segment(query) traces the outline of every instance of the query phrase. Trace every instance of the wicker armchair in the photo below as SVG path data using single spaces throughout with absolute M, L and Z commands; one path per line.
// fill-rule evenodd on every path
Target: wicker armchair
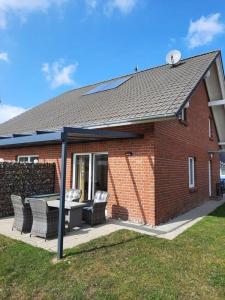
M 72 201 L 79 202 L 80 199 L 82 194 L 82 191 L 78 189 L 70 189 L 66 191 L 65 197 L 65 201 Z
M 28 203 L 24 203 L 21 197 L 22 196 L 15 195 L 11 195 L 11 199 L 14 210 L 15 218 L 14 216 L 14 221 L 13 225 L 12 230 L 15 228 L 21 232 L 21 235 L 24 231 L 25 232 L 27 233 L 31 231 L 32 221 L 33 220 L 32 215 L 31 209 L 29 204 Z
M 59 213 L 58 208 L 54 209 L 55 208 L 49 208 L 45 199 L 35 199 L 30 198 L 26 200 L 28 200 L 30 204 L 33 216 L 33 223 L 30 236 L 33 235 L 45 238 L 45 239 L 57 236 L 58 229 L 58 225 Z
M 95 194 L 94 200 L 92 203 L 92 205 L 85 207 L 82 210 L 82 215 L 83 219 L 86 223 L 91 225 L 91 226 L 104 223 L 106 222 L 105 211 L 109 195 L 107 192 L 101 191 L 97 191 Z

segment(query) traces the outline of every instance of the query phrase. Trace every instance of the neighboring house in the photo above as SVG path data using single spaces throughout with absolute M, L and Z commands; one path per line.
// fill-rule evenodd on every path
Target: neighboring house
M 73 127 L 136 133 L 142 134 L 136 138 L 99 139 L 87 137 L 81 134 L 77 141 L 69 144 L 67 160 L 67 188 L 72 187 L 81 188 L 83 192 L 82 200 L 91 199 L 96 190 L 108 190 L 110 195 L 109 202 L 107 206 L 108 214 L 114 218 L 128 219 L 154 225 L 165 221 L 196 206 L 203 201 L 216 194 L 216 184 L 220 179 L 219 151 L 225 144 L 225 99 L 224 75 L 220 50 L 182 60 L 177 66 L 164 65 L 118 78 L 69 91 L 20 115 L 0 125 L 0 158 L 29 162 L 36 160 L 40 162 L 55 162 L 59 174 L 61 150 L 61 146 L 56 144 L 41 144 L 31 147 L 25 144 L 16 145 L 11 142 L 12 139 L 23 140 L 23 135 L 38 131 L 38 135 L 47 130 L 56 131 L 66 126 Z M 58 175 L 56 181 L 58 187 Z

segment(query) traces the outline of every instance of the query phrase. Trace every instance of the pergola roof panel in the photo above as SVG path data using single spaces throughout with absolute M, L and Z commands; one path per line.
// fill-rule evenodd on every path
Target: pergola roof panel
M 138 138 L 144 136 L 136 133 L 106 130 L 99 130 L 78 128 L 68 127 L 64 127 L 60 130 L 54 131 L 37 131 L 33 133 L 27 134 L 13 134 L 10 136 L 0 136 L 0 148 L 23 147 L 36 145 L 51 144 L 59 144 L 65 141 L 70 143 L 85 142 L 93 142 L 107 140 L 117 139 Z

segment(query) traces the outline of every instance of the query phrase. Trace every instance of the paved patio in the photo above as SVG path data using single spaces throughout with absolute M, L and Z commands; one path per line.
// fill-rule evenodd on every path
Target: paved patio
M 106 224 L 93 227 L 84 224 L 81 228 L 75 229 L 64 236 L 64 249 L 68 249 L 106 235 L 119 230 L 124 229 L 132 230 L 140 233 L 167 239 L 171 240 L 175 238 L 194 224 L 201 220 L 204 216 L 208 214 L 224 203 L 225 203 L 225 196 L 222 200 L 218 201 L 211 200 L 206 202 L 200 206 L 176 218 L 165 224 L 153 227 L 151 226 L 132 223 L 132 222 L 116 220 L 108 220 Z M 0 219 L 0 234 L 18 240 L 22 241 L 36 247 L 39 247 L 52 252 L 57 252 L 57 239 L 53 239 L 45 241 L 44 239 L 32 236 L 30 239 L 29 234 L 22 234 L 14 229 L 12 232 L 13 217 L 9 217 Z

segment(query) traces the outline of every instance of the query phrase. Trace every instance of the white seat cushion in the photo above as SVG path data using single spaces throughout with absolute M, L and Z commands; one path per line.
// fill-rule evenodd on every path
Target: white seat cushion
M 70 201 L 79 200 L 81 196 L 81 191 L 78 189 L 71 189 L 67 191 L 66 192 L 65 199 L 66 201 Z
M 108 198 L 108 192 L 102 191 L 97 191 L 95 194 L 94 198 L 94 202 L 97 203 L 103 202 L 107 202 Z

